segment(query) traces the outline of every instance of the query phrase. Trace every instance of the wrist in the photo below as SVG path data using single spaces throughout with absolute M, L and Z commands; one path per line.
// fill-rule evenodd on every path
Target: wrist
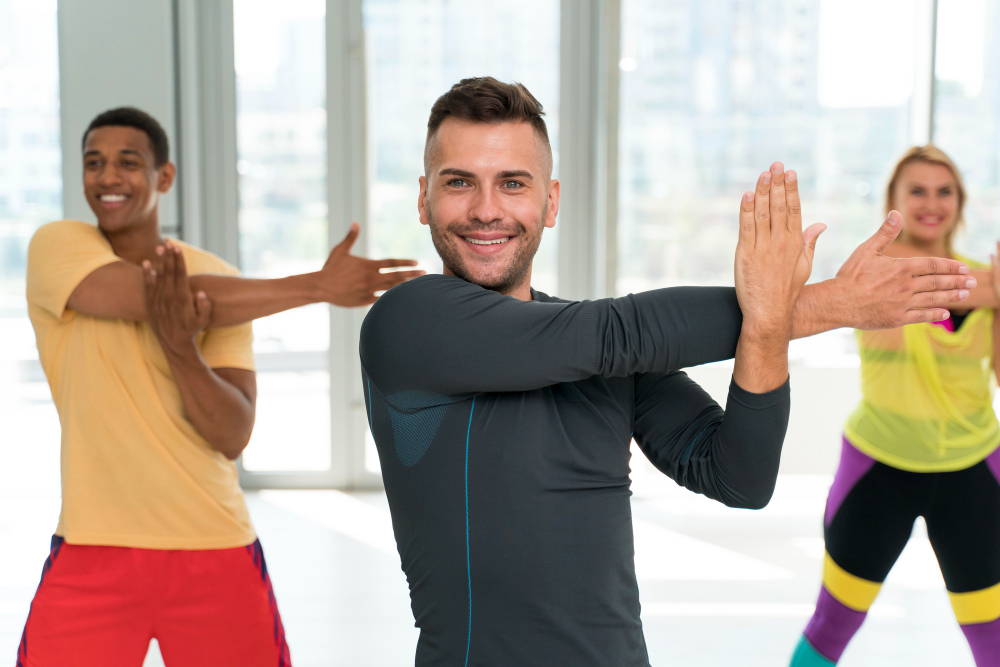
M 200 351 L 196 343 L 194 337 L 189 341 L 183 341 L 179 342 L 175 341 L 169 343 L 161 339 L 161 347 L 168 362 L 171 366 L 195 363 L 200 363 L 201 358 Z
M 322 271 L 317 271 L 290 277 L 289 279 L 297 283 L 295 291 L 299 293 L 300 298 L 304 299 L 308 304 L 317 303 L 329 303 L 333 297 L 332 293 L 324 285 Z

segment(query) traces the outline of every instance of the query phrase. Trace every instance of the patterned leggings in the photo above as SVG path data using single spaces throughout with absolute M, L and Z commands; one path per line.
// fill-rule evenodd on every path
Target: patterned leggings
M 824 522 L 826 550 L 823 569 L 823 582 L 816 609 L 793 655 L 791 667 L 825 667 L 837 663 L 852 636 L 857 632 L 888 573 L 908 541 L 916 517 L 924 516 L 929 538 L 939 563 L 956 617 L 965 635 L 978 667 L 1000 667 L 1000 448 L 977 465 L 960 471 L 937 473 L 917 473 L 900 470 L 876 461 L 856 449 L 845 438 L 838 470 L 828 497 Z

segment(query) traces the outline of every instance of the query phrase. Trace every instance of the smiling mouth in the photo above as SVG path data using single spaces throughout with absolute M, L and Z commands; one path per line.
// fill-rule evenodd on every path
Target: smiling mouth
M 471 237 L 461 237 L 466 241 L 475 245 L 480 245 L 485 246 L 503 244 L 509 241 L 511 237 L 504 237 L 486 240 L 482 239 L 478 239 Z

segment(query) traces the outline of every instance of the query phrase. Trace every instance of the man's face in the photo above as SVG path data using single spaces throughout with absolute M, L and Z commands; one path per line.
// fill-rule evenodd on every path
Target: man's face
M 103 231 L 111 233 L 122 231 L 132 226 L 149 222 L 156 211 L 160 194 L 168 191 L 174 179 L 174 166 L 169 162 L 157 169 L 155 159 L 149 136 L 139 129 L 123 126 L 107 126 L 94 129 L 88 134 L 84 147 L 83 163 L 84 169 L 84 190 L 88 203 L 98 219 L 98 225 Z
M 475 123 L 446 119 L 431 142 L 427 176 L 420 178 L 419 210 L 421 222 L 430 226 L 433 243 L 444 264 L 446 272 L 487 288 L 507 294 L 527 285 L 533 257 L 538 248 L 544 227 L 554 227 L 559 201 L 559 183 L 550 179 L 550 158 L 532 126 L 528 122 L 491 124 Z

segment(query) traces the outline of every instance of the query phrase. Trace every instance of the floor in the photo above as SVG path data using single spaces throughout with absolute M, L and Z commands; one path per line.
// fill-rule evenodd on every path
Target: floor
M 773 667 L 785 664 L 816 600 L 823 547 L 820 524 L 829 475 L 782 475 L 773 502 L 763 511 L 731 510 L 682 490 L 645 466 L 636 465 L 633 511 L 644 626 L 652 665 Z M 266 554 L 296 667 L 345 666 L 397 667 L 411 663 L 417 635 L 409 609 L 406 585 L 396 556 L 385 498 L 382 493 L 348 494 L 335 491 L 266 491 L 248 494 L 248 503 Z M 0 661 L 12 660 L 58 513 L 58 423 L 44 383 L 27 383 L 6 392 L 0 382 L 0 424 L 4 424 L 4 442 L 0 443 Z M 918 524 L 911 542 L 891 574 L 863 629 L 849 647 L 840 665 L 849 667 L 897 665 L 971 667 L 973 659 L 954 620 L 922 523 Z M 145 664 L 162 665 L 154 645 Z

